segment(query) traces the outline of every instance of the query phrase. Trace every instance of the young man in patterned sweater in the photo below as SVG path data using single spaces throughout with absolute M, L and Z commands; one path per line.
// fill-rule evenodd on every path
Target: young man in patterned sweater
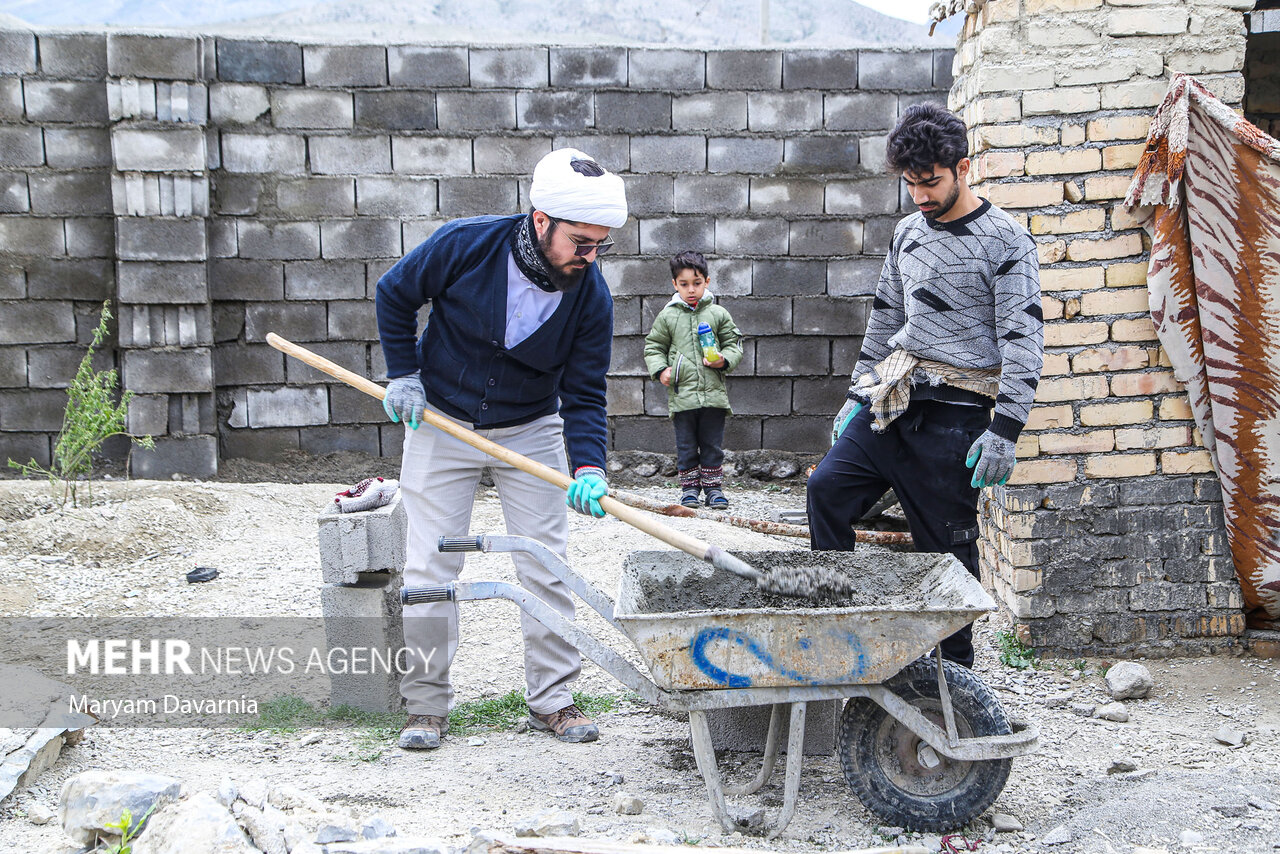
M 1015 465 L 1014 447 L 1033 401 L 1043 362 L 1043 330 L 1036 246 L 1028 231 L 1000 209 L 977 197 L 966 183 L 971 168 L 966 129 L 960 118 L 933 104 L 908 107 L 888 139 L 887 158 L 891 171 L 900 173 L 918 210 L 898 223 L 879 281 L 868 326 L 846 401 L 833 423 L 832 448 L 808 480 L 808 514 L 814 550 L 853 550 L 856 540 L 852 526 L 889 487 L 897 493 L 919 551 L 953 554 L 978 578 L 977 505 L 980 488 L 1007 482 Z M 942 642 L 943 657 L 969 667 L 974 660 L 970 625 Z

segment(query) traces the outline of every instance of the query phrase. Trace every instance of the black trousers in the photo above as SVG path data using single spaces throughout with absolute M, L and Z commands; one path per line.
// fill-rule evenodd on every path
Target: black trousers
M 700 467 L 713 469 L 722 466 L 724 457 L 723 442 L 727 410 L 718 408 L 701 408 L 673 413 L 677 453 L 678 470 L 685 471 Z
M 918 552 L 954 554 L 975 578 L 980 576 L 976 543 L 978 489 L 970 485 L 972 471 L 964 463 L 970 445 L 991 425 L 989 408 L 922 399 L 911 403 L 906 412 L 890 423 L 884 433 L 872 432 L 870 408 L 862 408 L 809 478 L 807 486 L 807 509 L 813 550 L 853 550 L 856 543 L 853 525 L 890 486 L 899 498 Z M 943 657 L 971 668 L 974 656 L 971 624 L 945 639 L 941 644 Z

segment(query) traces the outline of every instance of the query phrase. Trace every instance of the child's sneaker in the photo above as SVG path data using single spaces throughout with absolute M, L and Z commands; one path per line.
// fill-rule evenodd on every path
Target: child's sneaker
M 687 487 L 682 490 L 680 502 L 683 506 L 696 508 L 699 504 L 699 497 L 700 489 L 697 487 Z
M 705 490 L 706 494 L 706 505 L 713 509 L 723 509 L 729 507 L 729 502 L 721 490 L 715 487 L 710 487 Z

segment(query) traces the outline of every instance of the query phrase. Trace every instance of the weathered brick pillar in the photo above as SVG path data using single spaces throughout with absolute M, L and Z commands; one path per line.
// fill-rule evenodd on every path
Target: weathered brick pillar
M 1121 202 L 1142 149 L 1150 117 L 1166 92 L 1171 71 L 1192 72 L 1228 103 L 1239 106 L 1243 93 L 1244 13 L 1253 2 L 1150 2 L 1144 0 L 990 0 L 968 18 L 959 41 L 951 102 L 970 126 L 978 192 L 1021 218 L 1039 243 L 1046 335 L 1045 366 L 1034 409 L 1018 447 L 1020 462 L 1009 486 L 984 493 L 983 574 L 1013 615 L 1025 641 L 1053 654 L 1197 651 L 1229 647 L 1244 630 L 1240 593 L 1225 538 L 1220 491 L 1182 391 L 1153 332 L 1145 284 L 1148 238 Z
M 107 93 L 111 121 L 112 193 L 115 220 L 120 346 L 123 352 L 123 386 L 136 394 L 129 407 L 128 428 L 134 434 L 151 434 L 157 443 L 153 451 L 135 450 L 130 467 L 137 476 L 158 477 L 178 473 L 207 478 L 217 472 L 217 446 L 211 347 L 213 342 L 207 267 L 209 252 L 206 223 L 209 207 L 208 170 L 205 133 L 207 114 L 203 42 L 198 38 L 110 34 L 107 43 Z

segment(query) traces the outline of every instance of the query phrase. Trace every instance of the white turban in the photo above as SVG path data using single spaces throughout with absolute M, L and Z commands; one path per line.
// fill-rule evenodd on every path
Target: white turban
M 534 208 L 556 218 L 617 229 L 625 224 L 628 214 L 623 181 L 619 176 L 606 171 L 597 176 L 582 174 L 572 167 L 573 161 L 588 161 L 594 164 L 593 158 L 576 149 L 562 148 L 551 152 L 542 158 L 534 168 L 530 198 Z

